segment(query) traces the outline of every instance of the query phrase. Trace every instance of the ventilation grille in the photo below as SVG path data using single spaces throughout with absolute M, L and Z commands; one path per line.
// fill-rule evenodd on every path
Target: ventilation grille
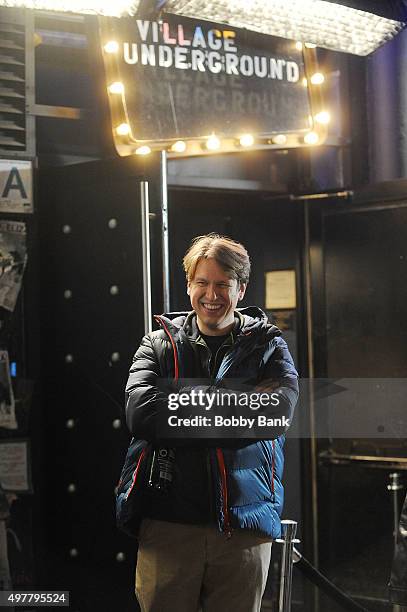
M 27 108 L 26 91 L 26 29 L 24 24 L 13 23 L 12 15 L 7 23 L 7 11 L 2 11 L 0 23 L 0 151 L 21 153 L 27 151 L 26 106 Z

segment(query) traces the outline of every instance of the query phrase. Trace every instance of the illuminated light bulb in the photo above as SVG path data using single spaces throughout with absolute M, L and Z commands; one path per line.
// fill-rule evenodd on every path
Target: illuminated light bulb
M 330 113 L 327 111 L 322 111 L 318 113 L 317 113 L 314 118 L 318 123 L 326 125 L 327 124 L 330 122 Z
M 118 53 L 119 51 L 119 42 L 118 44 L 117 40 L 109 40 L 103 47 L 106 53 Z
M 207 139 L 206 144 L 206 148 L 209 150 L 215 150 L 219 148 L 220 148 L 220 141 L 218 137 L 214 135 L 212 135 Z
M 124 92 L 124 87 L 123 83 L 119 82 L 114 82 L 108 87 L 108 91 L 112 94 L 123 94 Z
M 317 72 L 311 76 L 311 83 L 314 85 L 319 85 L 323 83 L 325 79 L 324 75 L 321 73 Z
M 147 145 L 142 145 L 135 150 L 135 154 L 140 155 L 146 155 L 150 153 L 151 153 L 151 148 Z
M 244 134 L 240 137 L 239 141 L 241 146 L 244 147 L 249 147 L 253 145 L 254 143 L 254 137 L 250 134 Z
M 299 51 L 301 51 L 303 49 L 303 45 L 302 42 L 298 41 L 297 41 L 295 45 L 296 49 Z
M 311 49 L 313 49 L 317 47 L 317 45 L 313 43 L 305 43 L 305 47 Z
M 395 9 L 387 11 L 376 10 L 375 5 L 395 5 L 403 2 L 342 2 L 329 2 L 325 0 L 268 0 L 264 2 L 242 0 L 210 2 L 186 0 L 166 2 L 145 2 L 146 6 L 159 6 L 168 5 L 179 14 L 190 18 L 213 21 L 270 35 L 287 38 L 294 41 L 314 40 L 318 46 L 360 55 L 367 55 L 389 39 L 394 37 L 404 26 L 404 11 Z M 128 17 L 138 13 L 143 4 L 140 0 L 97 0 L 29 0 L 0 0 L 0 5 L 8 7 L 14 6 L 55 12 L 59 11 L 117 17 Z M 383 12 L 387 12 L 395 18 L 388 19 L 379 15 Z M 350 7 L 355 4 L 360 6 L 355 9 Z M 214 30 L 218 39 L 219 30 Z M 314 44 L 307 43 L 312 48 Z M 109 37 L 115 35 L 110 32 Z
M 314 145 L 318 143 L 319 139 L 319 137 L 317 133 L 315 132 L 308 132 L 304 137 L 304 143 L 306 143 L 308 145 Z
M 116 127 L 116 133 L 121 136 L 124 136 L 130 134 L 131 130 L 131 129 L 128 123 L 123 123 Z
M 282 134 L 277 134 L 279 135 L 274 136 L 272 140 L 273 143 L 279 145 L 283 145 L 287 142 L 287 138 L 286 135 Z
M 183 153 L 186 150 L 187 146 L 185 142 L 181 140 L 179 140 L 172 144 L 171 149 L 171 151 L 179 153 Z
M 304 77 L 302 80 L 302 85 L 305 87 L 307 87 L 308 83 L 307 78 Z

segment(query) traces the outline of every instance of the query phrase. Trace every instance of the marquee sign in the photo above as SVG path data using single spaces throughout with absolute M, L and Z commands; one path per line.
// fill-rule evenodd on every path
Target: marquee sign
M 153 21 L 130 18 L 100 20 L 100 32 L 115 141 L 120 154 L 129 154 L 142 145 L 161 148 L 181 140 L 188 143 L 189 154 L 202 154 L 207 139 L 214 135 L 222 141 L 222 150 L 234 150 L 242 135 L 251 135 L 254 144 L 264 145 L 297 146 L 305 134 L 313 128 L 312 119 L 315 110 L 306 79 L 307 72 L 303 51 L 295 41 L 251 32 L 218 24 L 167 15 L 165 21 Z

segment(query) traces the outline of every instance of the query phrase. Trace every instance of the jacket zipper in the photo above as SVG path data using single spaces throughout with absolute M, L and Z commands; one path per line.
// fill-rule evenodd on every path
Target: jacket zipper
M 275 463 L 275 440 L 272 440 L 272 472 L 271 489 L 272 493 L 273 503 L 275 502 L 275 488 L 274 483 Z
M 217 350 L 215 356 L 212 354 L 209 360 L 209 374 L 211 378 L 215 379 L 215 372 L 219 353 L 224 347 L 225 349 L 225 344 L 223 343 Z M 220 366 L 226 356 L 233 345 L 234 343 L 233 338 L 232 340 L 232 344 L 227 344 L 226 346 L 226 350 L 219 365 L 220 368 Z
M 227 537 L 230 538 L 232 534 L 228 508 L 228 497 L 226 475 L 223 453 L 221 449 L 217 447 L 216 451 L 221 480 L 222 500 L 222 504 L 224 520 L 224 531 Z M 218 353 L 222 347 L 219 347 L 214 356 L 205 343 L 205 348 L 209 357 L 207 364 L 208 372 L 208 376 L 212 379 L 212 369 L 215 370 Z M 214 516 L 214 511 L 212 498 L 213 494 L 212 478 L 210 468 L 209 455 L 209 451 L 207 451 L 208 480 L 210 503 L 210 515 Z
M 223 345 L 221 345 L 217 350 L 215 356 L 211 355 L 209 362 L 209 373 L 211 378 L 215 378 L 215 373 L 218 355 L 219 355 L 219 351 L 222 349 Z
M 126 502 L 128 498 L 136 483 L 137 478 L 140 467 L 146 453 L 147 449 L 147 447 L 145 447 L 142 451 L 138 460 L 137 463 L 136 467 L 133 473 L 131 486 L 129 488 L 125 496 L 125 497 Z
M 222 498 L 222 505 L 224 521 L 224 531 L 228 539 L 232 536 L 232 528 L 230 522 L 230 516 L 228 506 L 228 497 L 227 484 L 226 471 L 223 453 L 220 448 L 216 448 L 216 451 L 221 480 Z

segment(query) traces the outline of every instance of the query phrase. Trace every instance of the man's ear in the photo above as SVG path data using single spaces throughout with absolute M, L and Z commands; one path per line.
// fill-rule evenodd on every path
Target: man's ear
M 240 283 L 239 293 L 238 295 L 238 299 L 240 302 L 243 298 L 244 297 L 247 285 L 247 283 Z

